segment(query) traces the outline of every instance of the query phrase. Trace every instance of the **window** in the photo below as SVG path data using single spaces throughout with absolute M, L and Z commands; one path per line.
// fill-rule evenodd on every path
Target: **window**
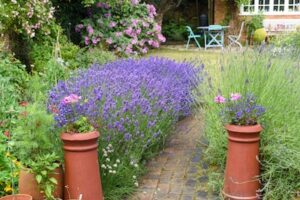
M 300 0 L 289 0 L 288 8 L 289 12 L 295 12 L 300 11 L 299 7 L 300 9 Z
M 255 0 L 250 0 L 249 3 L 250 4 L 243 5 L 243 11 L 246 12 L 254 12 L 255 10 Z
M 269 12 L 270 10 L 270 0 L 259 0 L 259 2 L 258 7 L 259 11 L 264 12 Z
M 265 14 L 297 14 L 295 13 L 300 14 L 300 0 L 249 0 L 249 3 L 241 6 L 241 14 L 246 14 L 244 15 L 252 14 L 256 14 L 260 12 L 262 12 Z
M 283 12 L 285 7 L 285 3 L 284 0 L 274 0 L 273 9 L 274 12 Z

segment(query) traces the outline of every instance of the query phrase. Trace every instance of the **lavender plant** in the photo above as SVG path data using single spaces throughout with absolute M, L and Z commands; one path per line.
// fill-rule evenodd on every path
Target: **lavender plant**
M 55 113 L 55 119 L 58 126 L 63 126 L 69 123 L 75 122 L 80 116 L 86 116 L 93 126 L 98 128 L 101 134 L 100 144 L 99 145 L 101 149 L 106 148 L 109 144 L 114 147 L 114 151 L 109 153 L 109 160 L 115 160 L 122 157 L 122 169 L 119 170 L 127 173 L 120 175 L 119 173 L 109 174 L 110 178 L 102 180 L 118 182 L 114 184 L 107 182 L 102 184 L 116 194 L 117 187 L 120 183 L 120 179 L 124 180 L 124 176 L 130 175 L 130 182 L 125 184 L 137 185 L 132 180 L 132 176 L 136 176 L 139 173 L 127 172 L 130 167 L 130 163 L 139 163 L 161 147 L 172 126 L 179 116 L 185 116 L 191 113 L 191 106 L 194 101 L 192 97 L 192 91 L 199 83 L 198 74 L 201 68 L 196 68 L 193 64 L 184 62 L 178 63 L 167 59 L 150 57 L 138 60 L 130 59 L 124 60 L 120 60 L 101 66 L 97 64 L 92 65 L 89 69 L 80 71 L 68 80 L 64 82 L 59 82 L 50 92 L 48 107 L 51 111 Z M 81 98 L 77 103 L 72 104 L 72 109 L 64 103 L 64 99 L 72 94 Z M 100 162 L 105 163 L 108 157 L 104 156 L 100 152 Z M 140 170 L 140 168 L 135 168 L 131 170 Z
M 265 112 L 265 108 L 259 105 L 257 105 L 255 96 L 252 94 L 246 94 L 246 96 L 242 96 L 241 94 L 237 93 L 231 93 L 231 97 L 227 100 L 223 96 L 219 95 L 215 97 L 214 101 L 220 104 L 224 104 L 224 108 L 221 112 L 221 116 L 223 120 L 224 123 L 228 123 L 236 125 L 243 125 L 241 126 L 253 125 L 257 124 L 259 117 L 261 117 Z

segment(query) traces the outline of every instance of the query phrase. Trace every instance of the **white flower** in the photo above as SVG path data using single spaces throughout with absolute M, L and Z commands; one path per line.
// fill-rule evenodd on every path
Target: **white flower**
M 11 1 L 13 4 L 17 4 L 17 1 L 16 0 L 12 0 Z
M 134 167 L 138 168 L 138 164 L 134 164 Z
M 137 188 L 139 186 L 138 182 L 135 182 L 134 184 Z
M 130 165 L 134 165 L 134 162 L 132 161 L 131 160 Z
M 105 161 L 110 162 L 110 159 L 108 158 L 105 159 L 107 160 Z
M 103 164 L 100 166 L 105 169 L 106 169 L 106 166 Z
M 109 144 L 108 147 L 112 148 L 113 147 L 112 144 Z
M 134 174 L 133 177 L 133 179 L 136 179 L 137 178 Z
M 113 170 L 112 173 L 115 174 L 116 174 L 116 170 Z
M 120 163 L 120 160 L 118 159 L 115 161 L 118 163 Z
M 115 164 L 114 163 L 113 167 L 117 167 L 119 165 Z
M 109 169 L 109 173 L 112 173 L 114 171 L 110 170 Z
M 109 165 L 107 165 L 108 170 L 109 169 L 111 169 L 113 168 Z

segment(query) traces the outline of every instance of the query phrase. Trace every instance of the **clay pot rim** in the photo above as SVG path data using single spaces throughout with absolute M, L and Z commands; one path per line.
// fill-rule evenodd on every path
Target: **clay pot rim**
M 10 197 L 27 197 L 31 200 L 32 200 L 32 196 L 28 194 L 10 194 L 12 195 L 8 195 L 1 197 L 0 196 L 0 200 L 3 199 Z
M 239 125 L 227 124 L 226 126 L 225 124 L 225 129 L 231 132 L 235 132 L 250 133 L 254 133 L 261 132 L 263 129 L 261 125 L 260 124 L 244 126 Z
M 91 140 L 99 137 L 99 132 L 96 130 L 93 131 L 84 133 L 62 133 L 61 135 L 61 139 L 63 140 L 76 141 L 87 140 Z

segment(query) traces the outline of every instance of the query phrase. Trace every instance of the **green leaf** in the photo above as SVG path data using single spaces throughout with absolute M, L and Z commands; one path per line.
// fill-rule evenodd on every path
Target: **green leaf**
M 57 185 L 58 184 L 57 180 L 53 177 L 52 176 L 49 180 L 51 183 L 52 181 L 52 183 Z
M 47 171 L 43 170 L 42 172 L 41 170 L 41 174 L 45 176 L 47 176 Z
M 38 183 L 39 184 L 40 184 L 42 180 L 42 176 L 40 175 L 36 175 L 36 179 Z

